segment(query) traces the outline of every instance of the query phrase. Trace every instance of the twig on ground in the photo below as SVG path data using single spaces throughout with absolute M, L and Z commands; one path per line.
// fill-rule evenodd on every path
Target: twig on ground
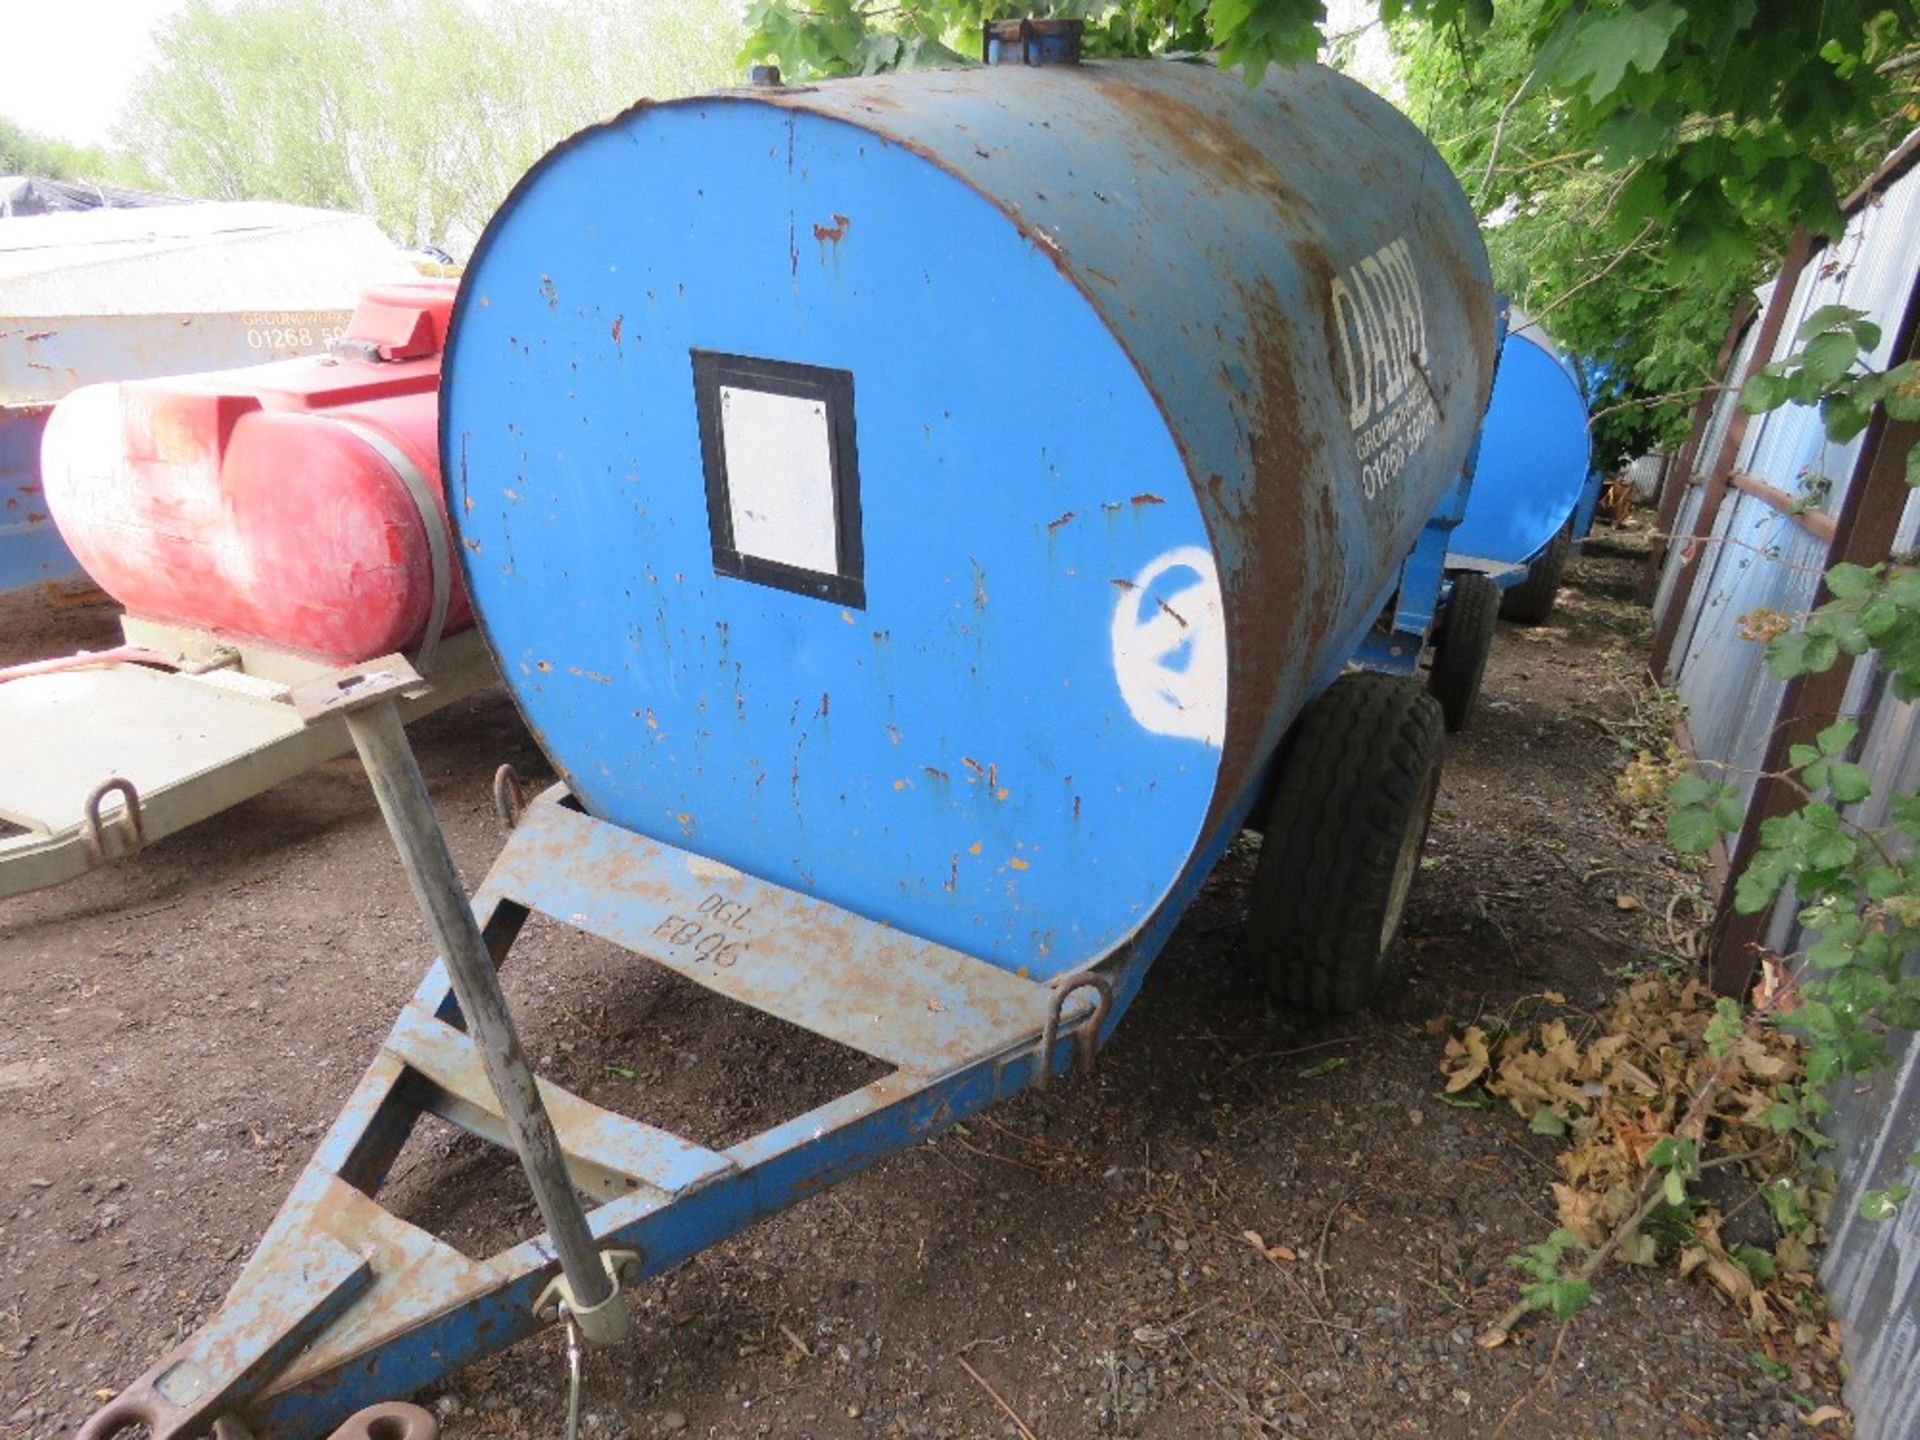
M 986 1112 L 974 1117 L 986 1125 L 1009 1137 L 1040 1149 L 1054 1153 L 1070 1159 L 1083 1160 L 1087 1158 L 1083 1152 L 1067 1146 L 1059 1145 L 1012 1128 L 1000 1122 Z
M 1621 1222 L 1573 1273 L 1573 1277 L 1590 1281 L 1628 1238 L 1637 1233 L 1645 1220 L 1666 1201 L 1663 1184 L 1657 1183 L 1664 1172 L 1660 1166 L 1648 1165 L 1635 1192 L 1640 1200 L 1633 1212 Z M 1713 1112 L 1718 1093 L 1738 1064 L 1739 1046 L 1730 1045 L 1695 1092 L 1687 1109 L 1671 1130 L 1675 1138 L 1699 1140 Z M 1524 1297 L 1514 1303 L 1481 1337 L 1482 1344 L 1491 1347 L 1504 1343 L 1514 1326 L 1535 1307 Z M 1749 1016 L 1743 1031 L 1744 1036 L 1767 1017 L 1772 1007 L 1760 1007 Z
M 1484 895 L 1475 894 L 1474 901 L 1477 912 L 1498 934 L 1510 955 L 1518 956 L 1518 952 L 1509 933 L 1487 904 Z
M 1550 1355 L 1541 1375 L 1534 1385 L 1511 1406 L 1490 1436 L 1488 1440 L 1499 1440 L 1521 1409 L 1535 1399 L 1553 1376 L 1571 1320 L 1562 1322 Z
M 971 1153 L 986 1159 L 1021 1169 L 1044 1179 L 1049 1178 L 1046 1170 L 1032 1164 L 979 1147 L 957 1135 L 952 1137 L 955 1144 Z
M 1334 1343 L 1333 1332 L 1336 1328 L 1327 1321 L 1315 1303 L 1310 1289 L 1295 1276 L 1282 1271 L 1288 1281 L 1298 1293 L 1305 1305 L 1314 1324 L 1321 1328 L 1334 1370 L 1344 1385 L 1346 1377 L 1339 1350 Z
M 1216 1378 L 1208 1367 L 1196 1357 L 1191 1349 L 1182 1340 L 1181 1347 L 1194 1367 L 1207 1382 L 1222 1395 L 1243 1419 L 1269 1434 L 1282 1435 L 1286 1433 L 1271 1421 L 1254 1411 L 1244 1395 L 1231 1391 Z
M 1017 1428 L 1024 1440 L 1038 1440 L 1037 1435 L 1025 1421 L 987 1380 L 962 1356 L 956 1356 L 958 1364 L 986 1393 Z
M 1321 1226 L 1315 1253 L 1314 1266 L 1319 1293 L 1322 1300 L 1328 1299 L 1326 1284 L 1326 1254 L 1333 1218 L 1346 1203 L 1351 1191 L 1349 1190 L 1341 1195 L 1328 1210 Z
M 1374 1038 L 1368 1035 L 1353 1035 L 1281 1050 L 1264 1052 L 1243 1057 L 1230 1063 L 1226 1068 L 1229 1072 L 1250 1064 L 1289 1058 L 1326 1049 L 1359 1043 Z

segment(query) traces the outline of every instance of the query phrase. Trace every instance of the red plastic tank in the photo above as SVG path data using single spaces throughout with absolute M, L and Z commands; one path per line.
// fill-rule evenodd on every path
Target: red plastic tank
M 445 536 L 446 632 L 471 625 L 471 613 L 448 532 L 437 450 L 437 387 L 456 282 L 424 279 L 365 291 L 344 339 L 331 354 L 236 370 L 84 387 L 62 400 L 50 417 L 42 447 L 46 499 L 63 537 L 92 579 L 136 616 L 202 629 L 347 665 L 411 647 L 421 639 L 430 617 L 437 578 L 426 514 Z

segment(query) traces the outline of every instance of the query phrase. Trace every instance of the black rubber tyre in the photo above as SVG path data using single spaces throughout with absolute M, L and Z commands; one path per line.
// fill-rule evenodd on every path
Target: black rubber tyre
M 1544 624 L 1553 611 L 1572 544 L 1570 525 L 1557 533 L 1546 549 L 1530 566 L 1525 580 L 1505 591 L 1499 613 L 1502 618 L 1528 625 Z
M 1442 619 L 1427 680 L 1427 690 L 1441 705 L 1446 732 L 1455 733 L 1465 726 L 1477 698 L 1504 597 L 1497 583 L 1485 574 L 1465 573 L 1454 576 L 1449 600 Z
M 1441 706 L 1412 680 L 1372 673 L 1343 675 L 1297 722 L 1281 765 L 1252 885 L 1246 936 L 1276 998 L 1288 1005 L 1338 1013 L 1359 1011 L 1371 1003 L 1390 976 L 1392 952 L 1437 793 L 1444 742 Z

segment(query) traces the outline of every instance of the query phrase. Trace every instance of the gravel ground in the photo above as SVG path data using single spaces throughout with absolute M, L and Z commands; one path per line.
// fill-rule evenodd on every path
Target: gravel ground
M 1672 941 L 1662 917 L 1689 880 L 1654 844 L 1624 827 L 1611 795 L 1648 638 L 1630 530 L 1574 562 L 1560 612 L 1539 629 L 1501 628 L 1476 723 L 1452 741 L 1436 823 L 1405 927 L 1410 983 L 1378 1012 L 1348 1023 L 1274 1012 L 1238 950 L 1253 842 L 1239 843 L 1181 927 L 1093 1075 L 1014 1101 L 717 1247 L 637 1292 L 632 1342 L 587 1359 L 585 1436 L 953 1437 L 1796 1436 L 1806 1433 L 1787 1391 L 1756 1369 L 1738 1318 L 1707 1289 L 1664 1272 L 1611 1271 L 1572 1324 L 1537 1324 L 1499 1351 L 1472 1342 L 1517 1293 L 1507 1255 L 1552 1229 L 1552 1145 L 1507 1114 L 1443 1104 L 1435 1067 L 1449 1026 L 1549 988 L 1597 1005 L 1623 968 L 1657 961 Z M 419 923 L 357 767 L 342 760 L 78 883 L 0 905 L 0 1192 L 0 1437 L 57 1436 L 209 1316 L 418 977 L 425 958 Z M 508 976 L 533 1052 L 550 1073 L 600 1102 L 712 1142 L 730 1139 L 868 1077 L 861 1058 L 761 1019 L 584 937 L 548 925 L 523 938 Z M 408 1147 L 385 1199 L 475 1254 L 533 1229 L 523 1186 L 498 1151 L 449 1130 L 425 1128 Z M 500 844 L 486 793 L 496 763 L 548 774 L 510 705 L 493 691 L 421 724 L 414 736 L 462 868 L 476 882 Z M 564 1355 L 551 1333 L 430 1389 L 449 1438 L 562 1434 Z M 111 637 L 111 611 L 72 606 L 49 619 L 9 615 L 10 659 Z

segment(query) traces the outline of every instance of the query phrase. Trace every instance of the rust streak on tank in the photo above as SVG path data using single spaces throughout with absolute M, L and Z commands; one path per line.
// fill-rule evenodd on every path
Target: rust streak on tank
M 1243 638 L 1230 652 L 1229 704 L 1222 760 L 1223 778 L 1259 761 L 1273 693 L 1299 684 L 1302 659 L 1322 653 L 1329 628 L 1339 615 L 1343 596 L 1327 595 L 1315 606 L 1277 607 L 1256 603 L 1255 598 L 1337 581 L 1337 574 L 1287 578 L 1285 570 L 1338 545 L 1337 516 L 1325 507 L 1305 508 L 1302 489 L 1289 478 L 1335 464 L 1303 409 L 1295 371 L 1303 352 L 1295 320 L 1270 286 L 1260 285 L 1244 295 L 1254 382 L 1244 423 L 1251 462 L 1260 479 L 1236 525 L 1243 582 L 1226 588 L 1229 633 Z M 1296 250 L 1310 293 L 1325 293 L 1334 268 L 1317 249 Z M 1213 808 L 1220 811 L 1236 784 L 1222 783 Z
M 1230 188 L 1260 195 L 1290 217 L 1307 201 L 1288 181 L 1272 159 L 1249 141 L 1244 132 L 1225 117 L 1173 95 L 1162 86 L 1136 83 L 1131 72 L 1116 70 L 1102 90 L 1126 114 L 1206 180 Z

